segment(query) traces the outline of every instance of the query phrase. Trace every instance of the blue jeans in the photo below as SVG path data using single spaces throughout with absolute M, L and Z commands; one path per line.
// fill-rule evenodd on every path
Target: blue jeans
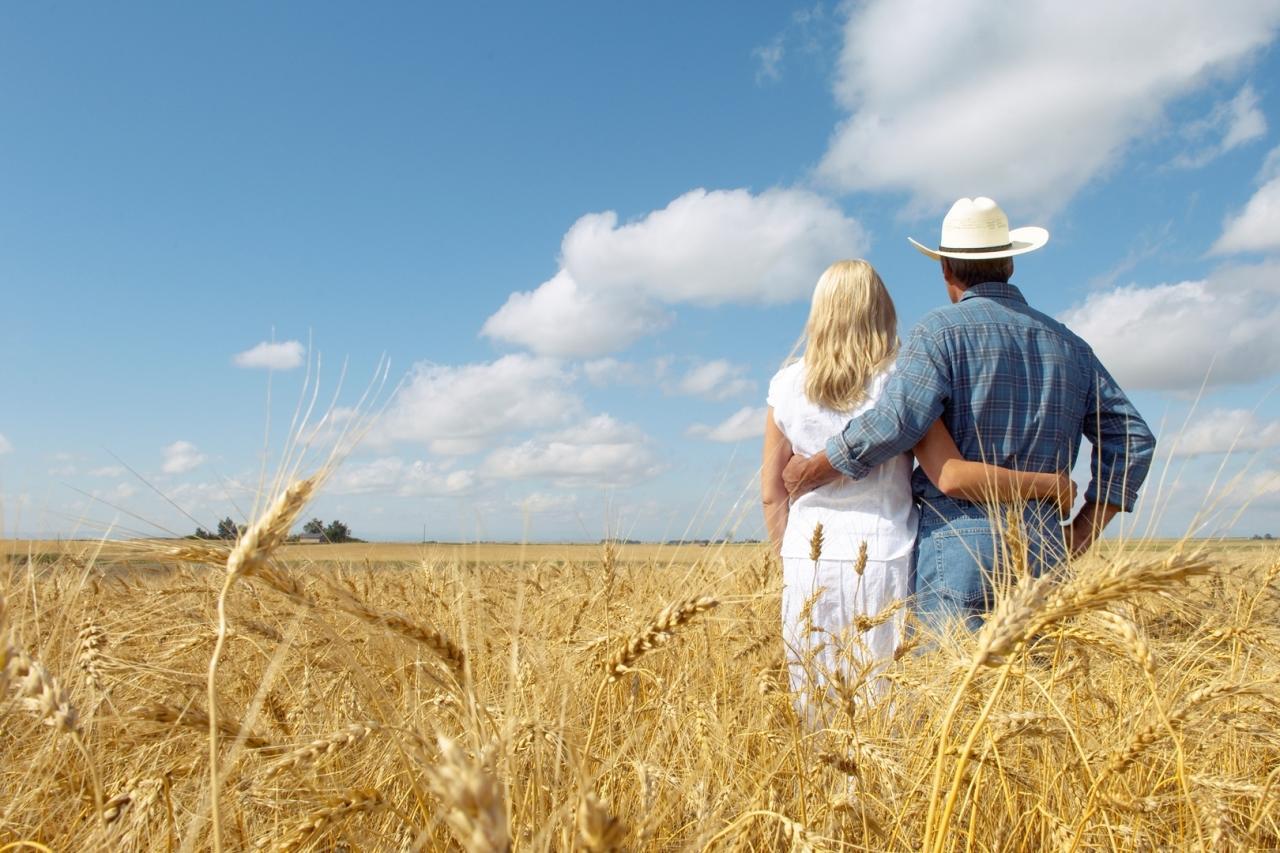
M 1027 552 L 1026 560 L 1008 555 L 1002 532 L 1004 522 L 983 516 L 961 517 L 944 520 L 927 511 L 922 512 L 917 540 L 913 578 L 916 615 L 928 629 L 943 630 L 948 622 L 959 618 L 970 631 L 979 629 L 995 601 L 995 590 L 998 586 L 1015 581 L 1017 573 L 1028 571 L 1035 576 L 1063 561 L 1062 534 L 1055 517 L 1033 506 L 1028 508 L 1023 518 Z

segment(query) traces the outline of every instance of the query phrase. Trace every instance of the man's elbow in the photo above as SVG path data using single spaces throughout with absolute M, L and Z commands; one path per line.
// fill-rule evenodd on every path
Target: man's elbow
M 1148 429 L 1144 435 L 1140 437 L 1139 448 L 1139 452 L 1142 457 L 1147 460 L 1151 460 L 1154 456 L 1157 443 L 1157 439 Z

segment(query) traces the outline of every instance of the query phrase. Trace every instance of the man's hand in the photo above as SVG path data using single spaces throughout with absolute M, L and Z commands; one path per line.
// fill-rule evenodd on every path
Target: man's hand
M 792 501 L 805 494 L 840 477 L 840 473 L 830 463 L 824 451 L 810 457 L 793 455 L 783 471 L 783 480 Z

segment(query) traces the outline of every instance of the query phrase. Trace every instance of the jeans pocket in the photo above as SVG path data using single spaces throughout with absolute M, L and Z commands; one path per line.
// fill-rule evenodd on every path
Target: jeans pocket
M 995 568 L 998 551 L 996 536 L 989 523 L 977 520 L 970 522 L 961 518 L 946 528 L 933 532 L 936 564 L 935 584 L 939 595 L 953 608 L 963 614 L 985 614 L 993 603 L 991 576 Z

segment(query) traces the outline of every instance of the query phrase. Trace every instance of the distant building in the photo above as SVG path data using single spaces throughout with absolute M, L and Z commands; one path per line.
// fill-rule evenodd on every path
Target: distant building
M 318 534 L 305 533 L 298 536 L 297 539 L 298 544 L 320 544 L 324 541 L 322 536 Z

